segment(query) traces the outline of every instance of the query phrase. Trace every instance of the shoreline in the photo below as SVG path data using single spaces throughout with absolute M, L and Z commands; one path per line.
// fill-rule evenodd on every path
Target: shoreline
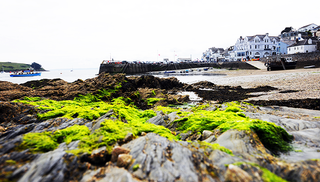
M 244 88 L 251 88 L 263 86 L 269 86 L 277 88 L 279 90 L 265 93 L 260 96 L 250 99 L 257 100 L 282 100 L 297 99 L 316 98 L 320 98 L 320 68 L 314 68 L 310 69 L 303 69 L 281 70 L 277 71 L 255 70 L 222 70 L 218 72 L 228 75 L 221 78 L 215 78 L 207 81 L 212 82 L 217 85 L 240 86 Z M 287 93 L 278 93 L 280 92 L 284 92 L 287 91 Z

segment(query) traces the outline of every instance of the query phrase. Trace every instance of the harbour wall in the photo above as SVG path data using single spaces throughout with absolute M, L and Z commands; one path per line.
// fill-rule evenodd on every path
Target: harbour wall
M 107 63 L 103 63 L 100 65 L 99 74 L 104 72 L 107 73 L 113 74 L 120 73 L 125 73 L 129 75 L 139 74 L 143 73 L 161 71 L 187 69 L 205 67 L 210 67 L 228 69 L 258 69 L 253 66 L 244 62 L 240 62 L 236 61 L 238 62 L 231 62 L 209 63 L 180 63 L 158 64 L 134 64 L 130 63 L 122 64 Z
M 281 55 L 281 57 L 292 57 L 293 60 L 297 60 L 297 63 L 296 68 L 304 68 L 305 66 L 309 66 L 314 65 L 314 67 L 319 68 L 320 66 L 320 52 L 313 52 L 309 53 L 305 53 L 289 54 Z M 265 57 L 263 58 L 261 58 L 260 61 L 265 62 L 267 58 Z M 277 56 L 269 56 L 269 60 L 270 58 L 274 58 Z

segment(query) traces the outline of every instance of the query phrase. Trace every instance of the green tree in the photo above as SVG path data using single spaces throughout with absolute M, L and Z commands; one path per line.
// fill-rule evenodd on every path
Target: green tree
M 35 69 L 35 70 L 39 70 L 43 67 L 41 65 L 35 62 L 34 61 L 31 65 L 31 67 Z

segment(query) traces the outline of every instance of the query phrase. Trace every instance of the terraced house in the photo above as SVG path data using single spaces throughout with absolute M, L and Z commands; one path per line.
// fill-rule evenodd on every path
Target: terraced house
M 246 60 L 264 57 L 270 56 L 271 55 L 282 54 L 280 46 L 281 46 L 280 42 L 280 38 L 277 36 L 271 36 L 267 33 L 264 35 L 258 35 L 242 37 L 241 35 L 234 46 L 235 56 L 236 56 L 236 60 L 240 61 L 242 60 Z

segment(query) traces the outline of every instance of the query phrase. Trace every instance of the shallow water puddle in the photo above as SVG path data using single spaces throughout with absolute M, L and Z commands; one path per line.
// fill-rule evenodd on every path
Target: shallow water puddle
M 189 95 L 189 99 L 192 101 L 202 101 L 202 97 L 201 99 L 195 92 L 191 92 L 185 91 L 183 92 L 178 92 L 177 95 Z

